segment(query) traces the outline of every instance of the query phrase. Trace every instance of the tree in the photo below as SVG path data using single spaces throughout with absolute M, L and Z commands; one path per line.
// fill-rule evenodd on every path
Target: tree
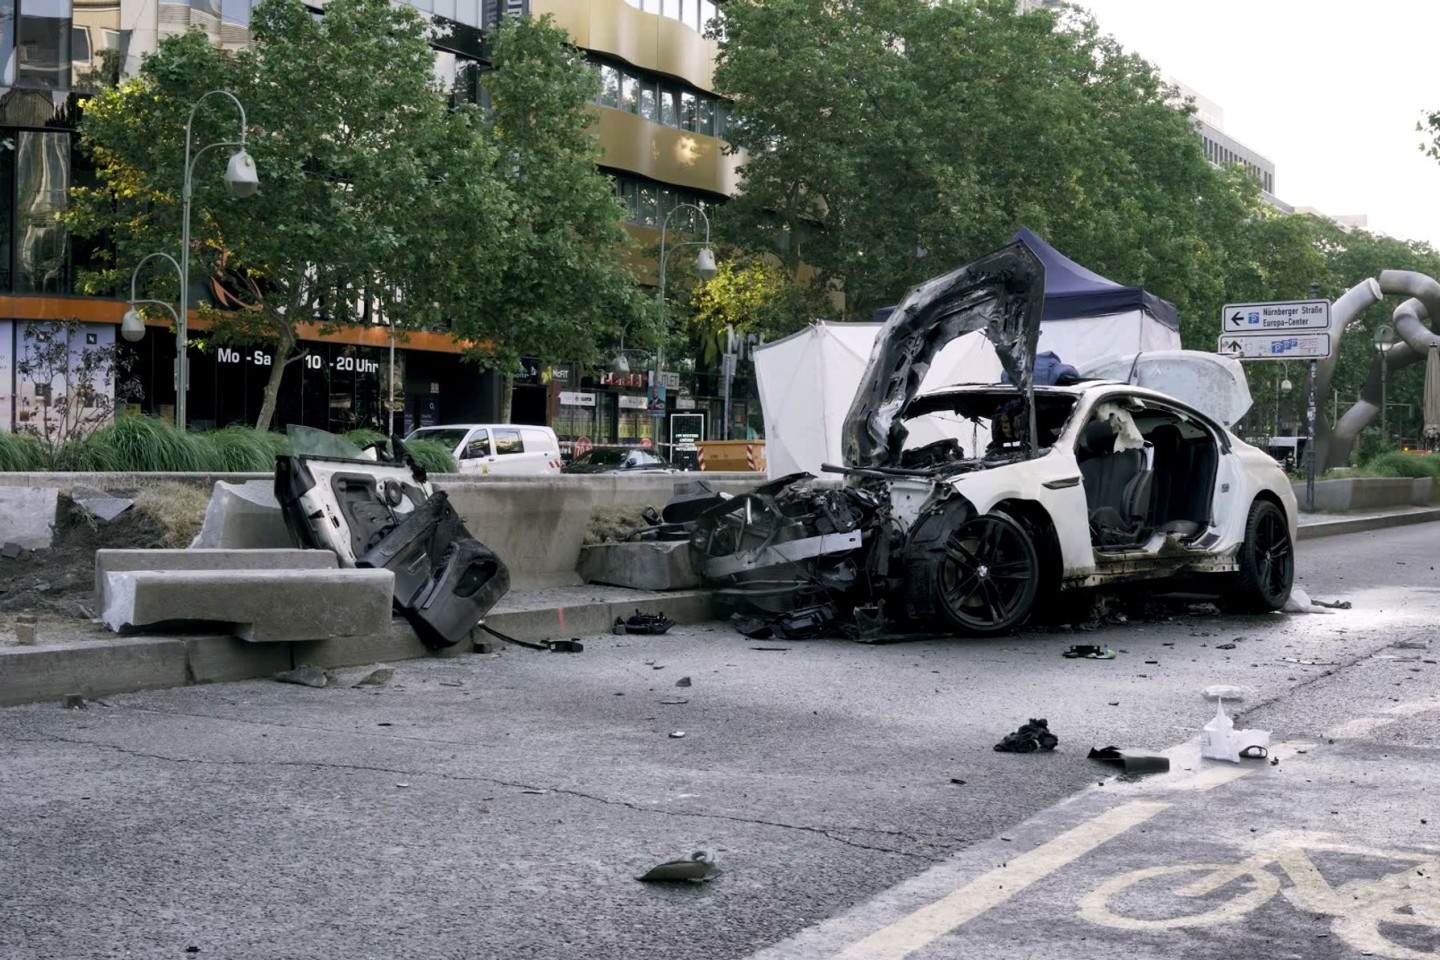
M 748 148 L 743 195 L 721 211 L 725 235 L 753 249 L 772 249 L 777 232 L 792 238 L 787 264 L 796 269 L 801 259 L 815 268 L 814 286 L 842 288 L 847 316 L 865 316 L 873 307 L 896 301 L 908 286 L 1004 244 L 1017 226 L 1028 225 L 1092 269 L 1149 288 L 1186 309 L 1217 291 L 1214 249 L 1202 230 L 1206 205 L 1225 196 L 1228 183 L 1205 159 L 1188 114 L 1151 66 L 1102 36 L 1088 16 L 1068 11 L 1060 25 L 1048 11 L 1018 15 L 1011 0 L 939 3 L 910 0 L 838 4 L 825 0 L 736 0 L 726 5 L 716 34 L 720 45 L 716 85 L 736 102 L 735 140 Z
M 696 354 L 697 366 L 718 367 L 725 347 L 727 328 L 741 334 L 756 334 L 772 340 L 795 332 L 816 316 L 815 305 L 805 297 L 805 291 L 790 281 L 783 268 L 769 258 L 721 259 L 715 277 L 695 286 L 689 300 L 694 312 L 691 322 L 693 344 L 699 348 Z
M 550 184 L 540 161 L 561 161 L 563 150 L 541 150 L 584 126 L 580 121 L 589 75 L 549 22 L 507 22 L 495 39 L 494 118 L 474 103 L 457 102 L 434 80 L 429 21 L 410 7 L 377 0 L 331 0 L 319 18 L 298 0 L 260 0 L 251 16 L 252 47 L 234 54 L 214 50 L 199 31 L 164 40 L 132 78 L 90 100 L 80 125 L 82 146 L 95 159 L 100 186 L 74 190 L 69 223 L 79 235 L 109 234 L 114 239 L 114 264 L 82 280 L 88 293 L 124 290 L 132 263 L 179 237 L 184 125 L 192 104 L 207 90 L 230 89 L 246 107 L 249 147 L 260 173 L 261 192 L 245 201 L 230 199 L 218 177 L 224 154 L 200 159 L 194 180 L 193 257 L 203 276 L 224 271 L 242 293 L 234 309 L 202 311 L 215 343 L 269 341 L 277 352 L 256 426 L 269 427 L 286 364 L 296 358 L 304 323 L 328 330 L 347 324 L 385 322 L 399 331 L 449 325 L 474 359 L 505 369 L 515 366 L 521 350 L 584 357 L 627 313 L 618 205 L 601 205 L 597 186 L 607 186 L 593 167 L 566 191 Z M 195 114 L 196 144 L 235 139 L 236 115 L 214 97 Z M 576 304 L 583 285 L 591 284 L 610 311 L 603 323 Z M 159 274 L 147 280 L 151 296 L 172 299 L 174 279 Z

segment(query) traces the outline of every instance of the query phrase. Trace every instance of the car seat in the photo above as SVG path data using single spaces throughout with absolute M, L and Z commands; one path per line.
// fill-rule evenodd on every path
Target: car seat
M 1147 468 L 1145 451 L 1138 449 L 1114 450 L 1116 434 L 1108 423 L 1096 420 L 1083 429 L 1077 456 L 1087 503 L 1092 539 L 1097 545 L 1116 545 L 1136 542 L 1145 526 L 1150 504 L 1152 471 Z

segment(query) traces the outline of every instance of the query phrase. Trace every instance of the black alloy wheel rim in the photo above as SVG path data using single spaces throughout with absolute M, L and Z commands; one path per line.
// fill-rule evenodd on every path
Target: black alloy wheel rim
M 994 629 L 1018 622 L 1025 614 L 1033 596 L 1036 560 L 1033 547 L 1021 529 L 1009 519 L 986 515 L 971 519 L 956 529 L 947 540 L 939 574 L 940 592 L 954 619 L 963 625 L 977 630 Z
M 1290 588 L 1293 553 L 1288 532 L 1283 516 L 1274 510 L 1268 510 L 1263 513 L 1257 526 L 1252 547 L 1252 554 L 1258 585 L 1270 601 L 1283 600 Z

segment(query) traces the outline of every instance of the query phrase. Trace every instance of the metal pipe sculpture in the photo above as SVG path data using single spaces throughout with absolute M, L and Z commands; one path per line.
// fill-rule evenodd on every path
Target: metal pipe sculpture
M 1332 306 L 1331 330 L 1336 346 L 1347 324 L 1364 308 L 1376 302 L 1385 294 L 1409 296 L 1393 313 L 1394 326 L 1400 342 L 1375 360 L 1358 401 L 1340 417 L 1328 436 L 1319 438 L 1318 461 L 1326 467 L 1344 466 L 1361 430 L 1373 420 L 1382 402 L 1382 377 L 1426 358 L 1431 347 L 1440 345 L 1440 336 L 1428 327 L 1427 322 L 1432 316 L 1440 318 L 1440 282 L 1416 271 L 1386 270 L 1377 279 L 1367 279 L 1350 290 Z M 1319 385 L 1323 391 L 1329 389 L 1338 354 L 1333 353 L 1319 368 Z

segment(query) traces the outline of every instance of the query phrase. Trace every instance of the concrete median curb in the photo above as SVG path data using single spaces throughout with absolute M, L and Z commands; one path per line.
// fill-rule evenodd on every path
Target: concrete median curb
M 1440 520 L 1440 508 L 1418 509 L 1403 512 L 1356 517 L 1340 517 L 1300 524 L 1298 531 L 1298 539 L 1305 540 L 1337 535 L 1364 532 Z
M 354 666 L 432 656 L 461 657 L 482 648 L 467 641 L 439 652 L 428 651 L 405 622 L 397 619 L 384 634 L 309 642 L 252 644 L 231 636 L 117 636 L 89 623 L 77 623 L 71 632 L 79 639 L 46 640 L 43 629 L 37 646 L 0 645 L 0 707 L 59 700 L 74 694 L 90 698 L 159 688 L 265 678 L 306 663 L 325 668 Z M 530 642 L 609 633 L 616 618 L 636 612 L 662 613 L 683 625 L 711 620 L 717 612 L 713 596 L 707 591 L 695 590 L 619 600 L 599 600 L 566 605 L 507 610 L 487 617 L 486 623 L 502 633 Z M 489 649 L 509 646 L 476 631 Z

